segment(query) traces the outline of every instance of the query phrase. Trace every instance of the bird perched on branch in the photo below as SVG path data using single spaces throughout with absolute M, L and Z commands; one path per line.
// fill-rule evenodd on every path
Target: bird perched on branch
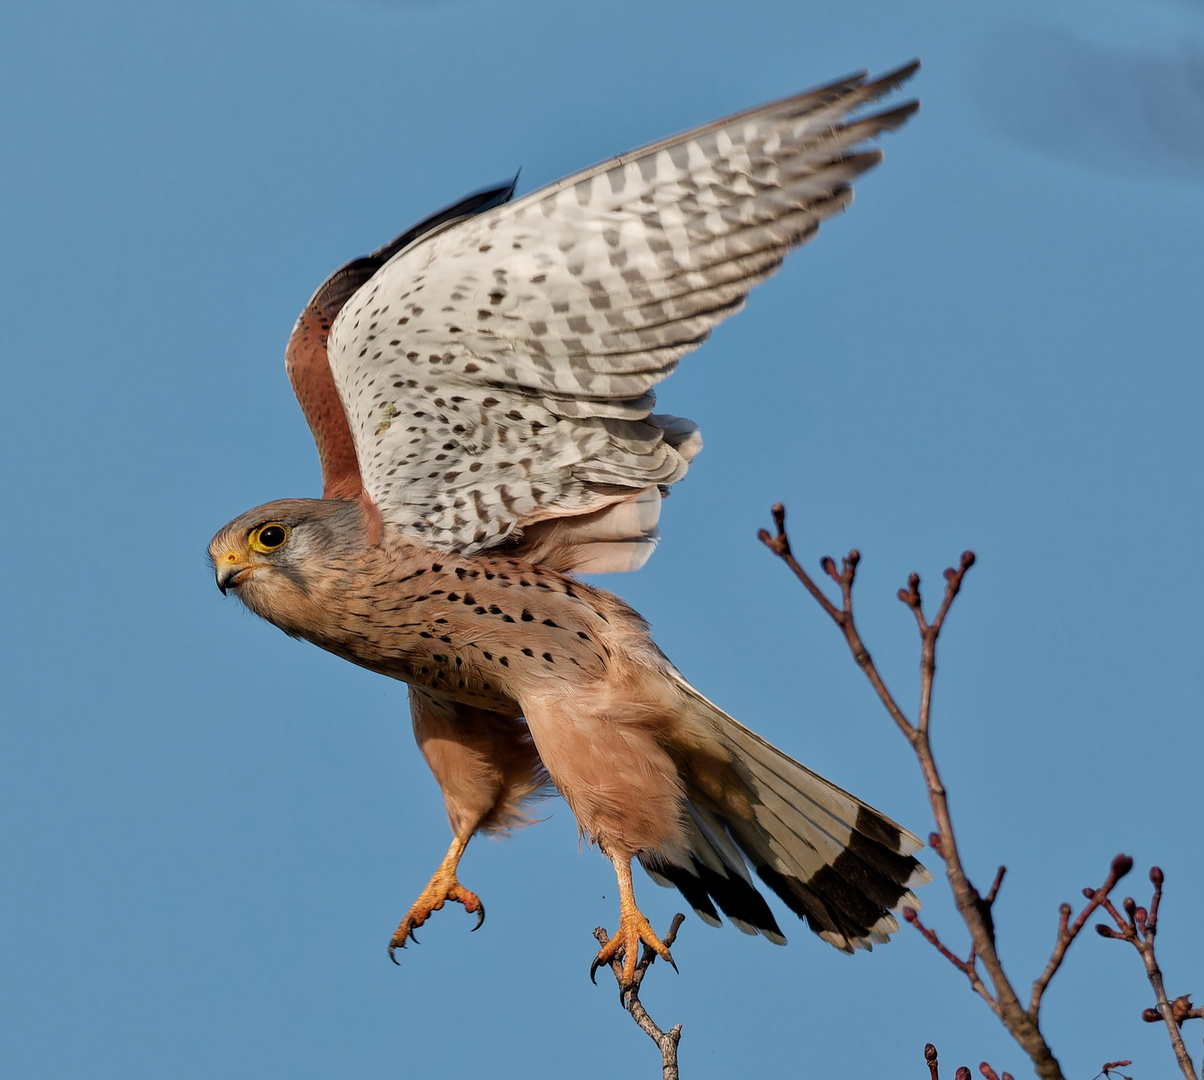
M 645 622 L 618 598 L 573 576 L 638 569 L 654 548 L 662 498 L 702 446 L 693 422 L 654 412 L 654 387 L 830 216 L 851 203 L 851 182 L 882 157 L 865 143 L 903 124 L 918 107 L 914 102 L 863 114 L 915 72 L 914 63 L 875 80 L 857 76 L 712 123 L 610 160 L 515 200 L 511 184 L 477 194 L 420 223 L 383 248 L 334 272 L 303 310 L 286 349 L 288 375 L 317 444 L 325 486 L 322 500 L 285 499 L 249 510 L 218 531 L 209 548 L 219 587 L 280 628 L 375 672 L 409 683 L 414 735 L 443 792 L 454 838 L 448 854 L 391 939 L 390 954 L 449 899 L 484 918 L 481 900 L 457 881 L 457 865 L 471 836 L 524 823 L 524 803 L 550 782 L 566 798 L 584 832 L 615 865 L 621 922 L 590 970 L 621 955 L 630 984 L 640 943 L 671 959 L 635 902 L 630 871 L 635 857 L 659 884 L 676 886 L 703 919 L 718 926 L 720 910 L 742 931 L 785 940 L 748 867 L 824 940 L 845 951 L 885 941 L 898 925 L 890 913 L 930 876 L 913 856 L 920 842 L 892 821 L 775 749 L 695 691 L 652 641 Z

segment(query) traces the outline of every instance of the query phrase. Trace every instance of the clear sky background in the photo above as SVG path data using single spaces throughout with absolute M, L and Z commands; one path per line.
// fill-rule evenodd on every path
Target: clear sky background
M 1129 890 L 1146 899 L 1151 862 L 1167 870 L 1160 947 L 1170 991 L 1204 993 L 1200 906 L 1204 668 L 1200 417 L 1204 217 L 1204 2 L 787 3 L 324 0 L 154 5 L 45 2 L 6 6 L 0 43 L 0 269 L 5 314 L 0 422 L 0 710 L 0 1073 L 12 1078 L 656 1077 L 656 1051 L 619 1008 L 608 976 L 591 987 L 592 927 L 617 921 L 614 875 L 555 800 L 538 827 L 470 847 L 461 875 L 490 911 L 481 933 L 460 909 L 438 913 L 395 969 L 384 953 L 388 936 L 445 851 L 448 830 L 437 789 L 411 740 L 405 688 L 287 638 L 218 594 L 203 553 L 215 529 L 253 504 L 320 491 L 316 454 L 283 374 L 282 349 L 295 316 L 326 273 L 449 201 L 522 168 L 520 192 L 647 141 L 866 66 L 876 72 L 920 55 L 920 111 L 858 188 L 858 198 L 662 388 L 661 407 L 699 421 L 708 445 L 662 514 L 663 543 L 644 572 L 605 580 L 651 620 L 657 641 L 703 692 L 795 756 L 926 836 L 931 823 L 916 764 L 825 618 L 754 537 L 776 499 L 787 503 L 796 550 L 807 562 L 861 548 L 860 617 L 868 644 L 903 701 L 915 701 L 918 649 L 913 621 L 893 595 L 914 568 L 931 586 L 967 546 L 980 555 L 941 641 L 933 733 L 973 878 L 985 889 L 1000 861 L 1010 869 L 996 912 L 1002 956 L 1018 987 L 1026 989 L 1049 955 L 1059 903 L 1101 879 L 1118 850 L 1138 859 Z M 985 1059 L 1022 1076 L 1028 1063 L 953 969 L 908 927 L 873 955 L 840 956 L 778 908 L 788 948 L 688 919 L 674 950 L 682 973 L 656 969 L 644 993 L 654 1018 L 683 1024 L 682 1076 L 926 1076 L 921 1047 L 933 1040 L 947 1069 Z M 1090 1078 L 1105 1060 L 1131 1057 L 1142 1080 L 1174 1071 L 1164 1031 L 1138 1020 L 1152 1000 L 1135 951 L 1085 934 L 1047 994 L 1045 1031 L 1069 1073 Z M 959 952 L 967 946 L 942 880 L 922 890 L 926 917 Z M 658 928 L 683 904 L 640 877 L 636 890 Z

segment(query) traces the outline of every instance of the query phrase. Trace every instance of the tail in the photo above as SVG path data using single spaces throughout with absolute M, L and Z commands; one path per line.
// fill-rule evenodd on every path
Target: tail
M 920 907 L 911 889 L 932 879 L 929 872 L 914 856 L 921 841 L 888 818 L 791 759 L 708 701 L 674 671 L 692 718 L 720 740 L 729 757 L 719 784 L 698 761 L 683 762 L 682 777 L 687 799 L 689 850 L 684 857 L 641 853 L 641 862 L 656 883 L 678 888 L 697 913 L 710 925 L 720 925 L 717 906 L 737 928 L 750 935 L 759 932 L 778 945 L 786 941 L 766 902 L 753 883 L 746 865 L 825 941 L 846 952 L 886 942 L 899 925 L 890 911 L 904 905 Z

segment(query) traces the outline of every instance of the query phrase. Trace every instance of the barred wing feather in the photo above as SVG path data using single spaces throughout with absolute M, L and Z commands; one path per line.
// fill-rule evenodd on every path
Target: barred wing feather
M 880 151 L 857 148 L 912 115 L 914 102 L 854 120 L 850 114 L 889 93 L 915 71 L 914 64 L 871 82 L 861 75 L 719 121 L 614 159 L 516 200 L 438 229 L 393 256 L 344 306 L 330 333 L 330 365 L 354 440 L 363 487 L 384 518 L 427 547 L 472 553 L 508 542 L 528 554 L 536 545 L 557 569 L 625 570 L 641 565 L 654 544 L 660 492 L 682 477 L 702 441 L 691 422 L 654 413 L 654 387 L 723 320 L 741 308 L 750 289 L 774 273 L 789 250 L 812 237 L 822 220 L 849 204 L 852 180 L 880 160 Z

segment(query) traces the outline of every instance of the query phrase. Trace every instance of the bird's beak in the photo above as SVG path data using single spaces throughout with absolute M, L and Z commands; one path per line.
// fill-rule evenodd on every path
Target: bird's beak
M 252 572 L 253 568 L 244 563 L 231 553 L 224 556 L 218 563 L 215 569 L 216 584 L 224 596 L 229 589 L 238 587 Z

